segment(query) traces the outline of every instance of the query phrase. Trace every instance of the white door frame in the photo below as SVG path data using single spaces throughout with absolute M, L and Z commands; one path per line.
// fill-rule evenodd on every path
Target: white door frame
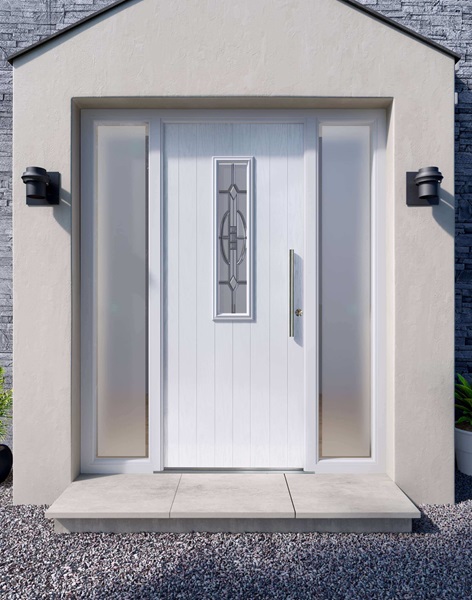
M 319 335 L 316 334 L 314 347 L 307 348 L 305 354 L 305 378 L 307 389 L 305 400 L 314 394 L 317 400 L 315 417 L 316 434 L 307 448 L 306 470 L 318 473 L 367 473 L 386 472 L 386 412 L 387 390 L 386 382 L 387 338 L 387 299 L 386 295 L 387 277 L 386 188 L 386 115 L 384 110 L 322 110 L 314 111 L 314 137 L 316 145 L 315 153 L 318 158 L 319 129 L 323 125 L 366 125 L 370 127 L 371 143 L 371 322 L 371 458 L 319 458 L 319 434 L 318 430 L 319 398 L 318 375 Z M 304 278 L 307 291 L 306 306 L 314 305 L 319 307 L 319 272 L 317 250 L 319 242 L 318 232 L 319 228 L 319 184 L 316 185 L 317 193 L 316 207 L 306 205 L 307 222 L 315 222 L 313 240 L 306 236 L 306 247 L 307 273 Z M 319 309 L 316 314 L 307 316 L 305 327 L 313 328 L 318 332 Z M 309 367 L 314 359 L 317 366 L 316 375 L 312 374 Z M 310 454 L 309 449 L 314 442 L 316 451 Z M 307 441 L 312 434 L 307 425 Z M 313 256 L 317 256 L 315 266 Z M 307 413 L 310 409 L 307 402 Z M 311 211 L 317 211 L 314 216 Z
M 96 312 L 94 288 L 95 284 L 95 248 L 94 229 L 95 177 L 94 170 L 96 162 L 95 151 L 96 126 L 103 123 L 114 124 L 132 123 L 147 124 L 149 133 L 148 182 L 148 240 L 150 232 L 161 232 L 161 213 L 160 202 L 151 202 L 152 198 L 161 198 L 160 120 L 154 111 L 132 110 L 81 110 L 81 344 L 81 473 L 146 473 L 160 470 L 161 440 L 161 381 L 162 361 L 160 340 L 161 336 L 161 243 L 148 245 L 148 329 L 154 335 L 148 335 L 148 365 L 158 365 L 158 369 L 148 368 L 148 388 L 149 396 L 148 409 L 149 435 L 148 444 L 148 458 L 96 458 L 97 427 L 96 408 L 96 349 L 94 341 L 96 337 L 95 316 Z M 151 427 L 151 423 L 156 423 L 156 428 Z
M 81 473 L 143 473 L 163 470 L 164 445 L 163 342 L 163 291 L 161 283 L 163 274 L 163 208 L 164 188 L 161 147 L 164 123 L 219 122 L 302 123 L 305 128 L 305 196 L 304 200 L 305 232 L 304 307 L 305 373 L 305 471 L 366 473 L 385 472 L 386 339 L 386 231 L 385 176 L 386 119 L 384 110 L 343 109 L 323 110 L 135 110 L 83 109 L 81 115 L 81 378 Z M 319 125 L 337 123 L 367 125 L 371 128 L 372 150 L 372 235 L 371 252 L 372 268 L 371 283 L 372 307 L 372 457 L 367 459 L 318 459 L 318 309 L 318 213 L 319 197 L 317 169 Z M 118 458 L 96 458 L 96 378 L 94 273 L 94 201 L 95 127 L 99 123 L 147 123 L 149 128 L 149 148 L 148 257 L 149 263 L 148 284 L 149 438 L 149 457 L 132 459 Z

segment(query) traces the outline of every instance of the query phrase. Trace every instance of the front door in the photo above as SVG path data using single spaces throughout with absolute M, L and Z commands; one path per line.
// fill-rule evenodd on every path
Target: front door
M 305 447 L 304 422 L 304 378 L 302 280 L 304 244 L 304 123 L 238 122 L 165 123 L 163 130 L 164 250 L 164 468 L 270 468 L 293 469 L 303 467 Z M 290 313 L 300 308 L 290 332 Z
M 81 350 L 82 472 L 149 472 L 167 469 L 301 469 L 319 472 L 369 472 L 385 470 L 386 252 L 383 158 L 385 151 L 385 115 L 383 111 L 261 111 L 83 110 L 82 115 L 81 190 Z

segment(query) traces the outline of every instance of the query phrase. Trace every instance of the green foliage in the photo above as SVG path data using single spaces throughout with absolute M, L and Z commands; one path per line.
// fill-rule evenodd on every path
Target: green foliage
M 12 390 L 4 390 L 4 384 L 5 380 L 4 377 L 4 371 L 3 367 L 0 367 L 0 441 L 2 441 L 6 435 L 7 429 L 8 424 L 12 417 L 12 403 L 13 399 L 12 394 Z
M 456 422 L 456 425 L 464 424 L 472 428 L 472 386 L 464 377 L 457 373 L 458 382 L 455 386 L 455 398 L 457 402 L 455 405 L 462 413 L 460 417 Z

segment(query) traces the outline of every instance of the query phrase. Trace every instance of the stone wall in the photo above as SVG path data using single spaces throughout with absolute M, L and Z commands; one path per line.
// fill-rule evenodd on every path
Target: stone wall
M 460 53 L 463 58 L 459 64 L 456 81 L 458 100 L 456 108 L 456 207 L 456 369 L 465 374 L 472 374 L 472 255 L 470 251 L 472 244 L 472 53 L 472 0 L 363 0 L 365 5 Z M 5 56 L 31 44 L 109 4 L 113 0 L 0 0 L 0 364 L 6 366 L 8 385 L 11 381 L 12 347 L 12 239 L 11 226 L 12 68 L 6 61 Z

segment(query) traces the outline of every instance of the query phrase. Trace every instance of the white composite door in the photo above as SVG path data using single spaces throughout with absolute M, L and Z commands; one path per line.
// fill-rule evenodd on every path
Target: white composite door
M 164 250 L 163 323 L 164 468 L 304 468 L 305 451 L 303 316 L 294 318 L 294 336 L 289 338 L 290 249 L 294 250 L 293 292 L 294 310 L 302 308 L 305 179 L 304 172 L 304 124 L 283 122 L 168 122 L 163 125 L 163 246 Z

